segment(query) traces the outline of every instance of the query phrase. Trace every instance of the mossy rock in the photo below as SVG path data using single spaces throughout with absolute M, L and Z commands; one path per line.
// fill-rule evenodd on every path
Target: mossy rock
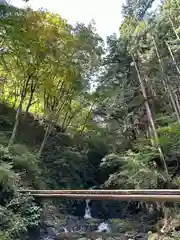
M 71 220 L 75 222 L 78 220 L 73 216 L 62 214 L 58 214 L 56 215 L 51 217 L 51 219 L 49 219 L 44 223 L 48 226 L 53 226 L 57 227 L 66 225 L 69 220 Z
M 95 218 L 93 218 L 85 220 L 87 223 L 91 225 L 92 224 L 93 225 L 97 224 L 98 226 L 100 222 L 100 220 Z
M 138 227 L 139 229 L 138 223 L 130 221 L 119 219 L 112 219 L 108 222 L 110 222 L 111 228 L 113 232 L 126 233 L 124 232 L 132 231 L 134 229 L 136 232 Z
M 159 234 L 156 233 L 148 232 L 148 240 L 158 240 L 159 238 Z
M 11 238 L 9 233 L 6 231 L 0 231 L 0 240 L 12 240 L 12 238 Z

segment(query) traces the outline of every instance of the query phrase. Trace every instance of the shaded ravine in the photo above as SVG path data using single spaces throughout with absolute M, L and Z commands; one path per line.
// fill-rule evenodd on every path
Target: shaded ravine
M 132 239 L 141 240 L 147 240 L 147 233 L 146 229 L 143 233 L 142 229 L 143 229 L 140 223 L 136 223 L 136 225 L 134 221 L 129 221 L 125 219 L 100 219 L 92 217 L 92 205 L 91 200 L 85 200 L 84 217 L 79 217 L 71 215 L 60 215 L 59 217 L 51 215 L 52 220 L 48 219 L 44 222 L 44 226 L 38 239 L 36 240 L 52 240 L 71 239 L 84 240 L 88 239 L 101 240 L 103 235 L 103 239 L 117 239 L 128 240 Z

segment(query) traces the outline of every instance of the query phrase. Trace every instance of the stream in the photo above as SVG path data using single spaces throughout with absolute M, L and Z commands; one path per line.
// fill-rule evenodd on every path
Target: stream
M 36 240 L 54 240 L 69 239 L 86 240 L 90 239 L 97 240 L 107 239 L 112 240 L 121 240 L 119 239 L 126 240 L 148 240 L 146 229 L 143 233 L 142 228 L 140 222 L 135 225 L 135 222 L 124 219 L 117 218 L 113 219 L 101 219 L 94 217 L 92 213 L 94 204 L 91 203 L 95 201 L 87 199 L 84 206 L 84 215 L 81 217 L 70 215 L 64 215 L 65 219 L 62 220 L 62 216 L 59 221 L 53 220 L 49 221 L 49 218 L 46 222 L 46 230 L 41 232 L 40 237 Z M 99 206 L 96 207 L 99 208 Z

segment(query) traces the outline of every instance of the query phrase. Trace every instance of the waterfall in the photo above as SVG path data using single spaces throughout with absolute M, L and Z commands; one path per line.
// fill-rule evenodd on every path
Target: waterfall
M 87 219 L 91 219 L 92 218 L 91 213 L 91 209 L 89 205 L 90 201 L 88 198 L 86 201 L 86 205 L 84 218 Z
M 68 231 L 66 227 L 63 227 L 65 233 L 68 233 Z
M 103 222 L 99 224 L 97 232 L 105 232 L 110 233 L 110 231 L 111 231 L 109 226 L 108 223 Z

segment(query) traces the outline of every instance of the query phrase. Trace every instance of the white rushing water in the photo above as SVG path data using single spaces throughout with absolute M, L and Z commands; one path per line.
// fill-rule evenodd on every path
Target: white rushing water
M 55 239 L 48 236 L 46 237 L 44 237 L 43 240 L 53 240 Z
M 91 219 L 92 217 L 91 213 L 91 209 L 89 205 L 90 201 L 88 198 L 86 201 L 86 205 L 84 218 L 87 219 Z
M 63 227 L 65 233 L 68 233 L 68 231 L 66 227 Z
M 105 222 L 103 222 L 99 224 L 97 232 L 105 232 L 110 233 L 111 231 L 109 224 Z M 91 211 L 91 206 L 90 208 L 89 204 L 91 200 L 87 199 L 86 201 L 86 205 L 84 219 L 90 219 L 92 218 Z M 90 189 L 93 189 L 97 186 L 95 186 Z
M 104 231 L 108 233 L 110 233 L 111 230 L 108 223 L 103 222 L 99 224 L 97 232 L 104 232 Z

